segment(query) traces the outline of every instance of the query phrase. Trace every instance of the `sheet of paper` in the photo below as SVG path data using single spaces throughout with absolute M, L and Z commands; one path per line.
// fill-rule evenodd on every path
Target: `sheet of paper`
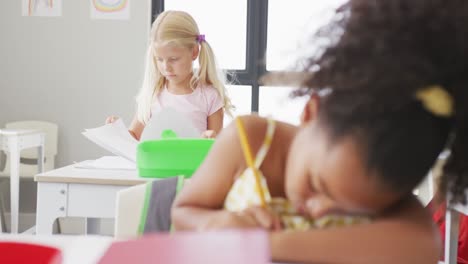
M 115 155 L 125 158 L 133 162 L 136 162 L 136 152 L 137 146 L 139 142 L 131 136 L 121 118 L 116 121 L 116 122 L 99 127 L 91 129 L 86 129 L 82 134 L 90 140 L 103 148 L 107 150 Z
M 108 169 L 113 170 L 111 169 L 126 170 L 136 170 L 136 164 L 133 162 L 129 160 L 119 156 L 104 156 L 100 158 L 95 160 L 86 160 L 75 164 L 74 166 L 75 168 L 90 169 Z
M 159 112 L 153 115 L 144 129 L 140 138 L 141 141 L 148 140 L 157 139 L 161 139 L 161 133 L 165 130 L 169 129 L 174 131 L 179 138 L 197 138 L 201 137 L 201 133 L 194 127 L 190 119 L 181 113 L 170 107 L 166 107 Z

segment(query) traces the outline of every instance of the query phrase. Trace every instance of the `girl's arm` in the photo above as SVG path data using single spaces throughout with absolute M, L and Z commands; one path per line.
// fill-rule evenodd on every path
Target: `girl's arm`
M 220 109 L 211 115 L 207 117 L 207 130 L 211 130 L 215 131 L 215 135 L 219 134 L 219 133 L 223 127 L 224 112 L 222 107 Z
M 215 142 L 205 160 L 195 173 L 188 184 L 183 189 L 181 193 L 177 196 L 172 209 L 172 219 L 174 226 L 177 230 L 201 230 L 238 227 L 239 228 L 260 227 L 269 228 L 274 226 L 274 221 L 265 210 L 246 210 L 242 212 L 230 212 L 223 209 L 226 196 L 232 186 L 236 176 L 242 171 L 245 170 L 246 166 L 240 144 L 235 123 L 233 123 L 224 129 Z M 262 143 L 267 124 L 265 120 L 258 117 L 251 116 L 242 118 L 246 129 L 253 152 L 256 153 Z
M 140 140 L 140 137 L 145 126 L 145 125 L 138 120 L 136 115 L 135 115 L 129 127 L 129 132 L 136 140 Z
M 383 218 L 372 223 L 348 227 L 292 232 L 271 232 L 271 253 L 274 261 L 309 263 L 416 263 L 436 263 L 439 258 L 440 250 L 439 234 L 430 221 L 430 215 L 414 199 L 393 215 Z
M 234 178 L 239 168 L 242 156 L 241 150 L 235 144 L 239 145 L 237 138 L 235 127 L 231 124 L 218 137 L 204 161 L 192 177 L 189 184 L 185 186 L 174 202 L 172 210 L 172 219 L 174 227 L 178 230 L 198 230 L 208 228 L 213 218 L 223 217 L 227 212 L 223 210 L 224 200 L 233 183 Z

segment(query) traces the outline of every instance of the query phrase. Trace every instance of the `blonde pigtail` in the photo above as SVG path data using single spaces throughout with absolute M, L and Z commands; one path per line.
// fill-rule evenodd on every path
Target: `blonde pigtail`
M 225 113 L 232 117 L 232 112 L 234 108 L 228 95 L 225 85 L 227 82 L 225 73 L 218 69 L 214 53 L 209 43 L 204 40 L 200 42 L 199 64 L 198 79 L 201 83 L 210 84 L 216 89 L 223 100 L 224 104 L 224 109 Z

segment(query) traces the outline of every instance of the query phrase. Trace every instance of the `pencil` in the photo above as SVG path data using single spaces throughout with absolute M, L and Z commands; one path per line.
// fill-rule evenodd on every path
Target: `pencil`
M 254 163 L 250 148 L 248 142 L 246 133 L 242 122 L 240 118 L 236 118 L 236 123 L 238 127 L 239 135 L 241 143 L 241 145 L 247 165 L 251 168 L 254 174 L 256 185 L 257 190 L 260 196 L 260 198 L 261 206 L 265 208 L 266 206 L 266 202 L 265 195 L 262 188 L 261 187 L 261 181 L 258 169 L 254 166 Z

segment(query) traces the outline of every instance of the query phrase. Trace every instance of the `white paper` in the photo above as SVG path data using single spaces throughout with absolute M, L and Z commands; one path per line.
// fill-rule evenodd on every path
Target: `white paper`
M 74 166 L 75 168 L 90 169 L 107 169 L 112 170 L 110 169 L 125 170 L 136 170 L 136 164 L 133 162 L 129 160 L 119 156 L 104 156 L 100 158 L 95 160 L 86 160 L 75 164 Z
M 90 140 L 103 148 L 107 150 L 115 155 L 125 158 L 133 162 L 136 162 L 136 154 L 137 146 L 139 142 L 131 136 L 122 120 L 123 119 L 119 119 L 113 123 L 107 124 L 103 126 L 91 129 L 86 129 L 82 134 Z
M 197 138 L 201 137 L 201 133 L 197 131 L 191 120 L 181 113 L 170 107 L 165 107 L 159 112 L 153 115 L 144 129 L 140 138 L 140 142 L 141 141 L 156 139 L 160 139 L 161 135 L 164 130 L 171 130 L 175 132 L 178 138 Z

